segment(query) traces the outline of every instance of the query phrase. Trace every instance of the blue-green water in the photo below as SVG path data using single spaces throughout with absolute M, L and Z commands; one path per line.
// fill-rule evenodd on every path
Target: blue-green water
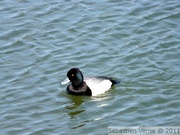
M 179 0 L 173 0 L 169 1 L 161 0 L 156 1 L 146 0 L 141 1 L 133 0 L 102 0 L 98 1 L 68 0 L 61 1 L 53 0 L 40 1 L 30 0 L 0 0 L 0 116 L 0 135 L 47 135 L 51 134 L 55 135 L 80 134 L 107 134 L 107 127 L 110 126 L 180 126 L 180 29 L 180 5 Z M 119 79 L 122 83 L 110 91 L 97 97 L 82 97 L 67 95 L 65 92 L 66 87 L 59 85 L 61 81 L 66 78 L 66 72 L 73 67 L 79 67 L 86 76 L 92 76 L 101 75 L 114 77 Z

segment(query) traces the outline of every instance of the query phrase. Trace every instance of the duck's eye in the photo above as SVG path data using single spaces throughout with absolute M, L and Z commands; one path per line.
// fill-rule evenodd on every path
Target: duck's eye
M 71 75 L 74 76 L 74 74 Z

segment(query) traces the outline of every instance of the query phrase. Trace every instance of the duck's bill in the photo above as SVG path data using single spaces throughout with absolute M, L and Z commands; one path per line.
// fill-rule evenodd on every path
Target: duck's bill
M 65 80 L 61 82 L 61 85 L 64 85 L 70 82 L 70 81 L 67 77 Z

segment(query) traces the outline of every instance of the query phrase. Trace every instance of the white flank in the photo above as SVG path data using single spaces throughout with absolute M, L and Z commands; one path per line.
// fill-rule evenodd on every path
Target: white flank
M 85 80 L 84 80 L 88 86 L 91 90 L 92 92 L 92 96 L 96 96 L 100 94 L 102 94 L 107 91 L 111 88 L 112 82 L 108 80 L 101 80 L 93 78 L 85 78 Z

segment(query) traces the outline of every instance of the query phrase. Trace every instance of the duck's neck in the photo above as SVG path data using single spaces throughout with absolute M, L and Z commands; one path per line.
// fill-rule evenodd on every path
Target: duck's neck
M 86 84 L 85 83 L 83 80 L 82 82 L 80 82 L 77 84 L 73 84 L 73 87 L 76 88 L 82 87 Z

